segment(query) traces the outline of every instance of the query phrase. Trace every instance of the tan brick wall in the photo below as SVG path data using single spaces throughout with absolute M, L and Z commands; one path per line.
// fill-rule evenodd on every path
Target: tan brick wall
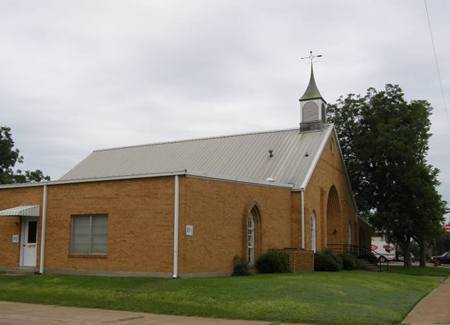
M 170 273 L 172 268 L 173 226 L 173 207 L 174 181 L 173 177 L 77 184 L 51 186 L 48 190 L 48 206 L 46 259 L 45 264 L 46 268 L 58 270 L 92 270 L 110 272 L 159 272 Z M 71 216 L 79 214 L 108 214 L 108 253 L 106 258 L 84 257 L 72 257 L 69 251 L 71 227 Z
M 291 246 L 291 193 L 289 189 L 271 187 L 187 177 L 183 197 L 185 203 L 180 220 L 180 273 L 211 272 L 232 272 L 234 256 L 244 256 L 243 249 L 246 239 L 244 221 L 251 209 L 256 203 L 260 211 L 262 237 L 260 251 L 263 252 L 271 248 L 285 248 Z M 194 235 L 190 237 L 185 236 L 185 228 L 187 224 L 194 225 Z
M 301 192 L 291 192 L 291 226 L 292 224 L 291 231 L 291 243 L 290 248 L 301 248 Z
M 172 270 L 173 246 L 173 204 L 174 186 L 173 177 L 59 185 L 48 186 L 45 268 L 48 271 L 149 272 L 161 272 L 170 274 Z M 244 218 L 256 203 L 261 216 L 261 252 L 271 248 L 284 248 L 291 247 L 293 208 L 290 189 L 285 189 L 188 177 L 180 177 L 180 226 L 179 261 L 181 273 L 231 272 L 233 256 L 244 254 L 245 234 Z M 70 255 L 71 216 L 79 214 L 108 214 L 108 257 L 75 257 Z M 40 204 L 42 199 L 42 187 L 22 189 L 0 189 L 0 207 L 5 209 L 22 204 Z M 4 263 L 0 261 L 0 266 L 17 267 L 19 256 L 18 244 L 13 250 L 5 248 L 11 243 L 1 240 L 0 245 Z M 0 233 L 6 232 L 8 239 L 14 231 L 10 229 L 12 219 L 18 222 L 19 218 L 4 218 Z M 194 235 L 191 239 L 185 236 L 185 224 L 194 224 Z
M 173 211 L 174 177 L 161 178 L 58 185 L 48 186 L 45 268 L 49 270 L 69 270 L 115 272 L 155 272 L 172 273 L 173 232 Z M 71 216 L 78 214 L 108 214 L 108 253 L 106 257 L 72 257 L 69 252 L 71 228 Z M 17 218 L 0 219 L 0 267 L 17 267 L 19 260 L 19 245 L 12 245 L 10 240 Z M 0 208 L 4 209 L 23 204 L 40 204 L 42 197 L 42 187 L 38 188 L 6 189 L 0 190 Z M 39 246 L 36 253 L 39 257 Z M 40 223 L 38 227 L 40 236 Z
M 0 217 L 0 240 L 1 244 L 0 249 L 0 267 L 9 268 L 13 268 L 18 267 L 19 263 L 20 251 L 20 243 L 15 243 L 17 244 L 12 243 L 12 236 L 15 234 L 20 234 L 20 227 L 19 218 L 15 217 Z
M 314 271 L 314 255 L 311 250 L 293 249 L 285 249 L 284 251 L 289 257 L 289 272 L 310 272 Z
M 336 188 L 341 209 L 340 214 L 340 219 L 337 225 L 337 240 L 344 244 L 348 244 L 347 227 L 348 223 L 352 221 L 352 244 L 358 245 L 357 230 L 358 228 L 356 212 L 353 206 L 352 199 L 352 194 L 347 182 L 345 173 L 345 169 L 340 157 L 339 149 L 333 133 L 325 146 L 321 157 L 313 173 L 309 183 L 305 191 L 305 231 L 306 249 L 311 249 L 311 216 L 314 210 L 317 217 L 317 248 L 319 250 L 327 246 L 327 205 L 329 192 L 332 186 Z M 333 153 L 331 149 L 331 143 L 333 143 Z
M 12 235 L 17 234 L 21 235 L 20 217 L 0 217 L 0 268 L 16 268 L 19 266 L 20 252 L 20 243 L 12 243 Z M 22 205 L 41 205 L 42 199 L 42 187 L 26 187 L 24 188 L 6 189 L 0 190 L 0 210 L 2 210 Z M 40 236 L 40 224 L 38 224 L 38 236 Z M 40 238 L 38 238 L 39 243 Z

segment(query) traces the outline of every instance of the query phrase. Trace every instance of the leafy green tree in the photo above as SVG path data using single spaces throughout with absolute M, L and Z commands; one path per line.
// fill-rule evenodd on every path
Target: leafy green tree
M 14 140 L 13 140 L 10 127 L 0 127 L 0 184 L 35 182 L 39 182 L 45 180 L 50 180 L 50 176 L 45 176 L 41 170 L 29 171 L 25 171 L 17 170 L 15 173 L 14 167 L 18 164 L 23 163 L 23 159 L 18 149 L 14 147 Z
M 415 184 L 412 185 L 419 189 L 419 190 L 414 193 L 411 199 L 414 200 L 416 207 L 416 214 L 412 215 L 416 229 L 413 239 L 417 242 L 420 248 L 420 266 L 425 267 L 426 265 L 426 253 L 435 239 L 439 237 L 442 232 L 443 227 L 444 217 L 447 211 L 447 205 L 437 190 L 438 185 L 440 184 L 437 178 L 439 170 L 429 165 L 423 165 L 421 169 L 417 168 L 419 174 L 414 178 Z
M 16 163 L 23 163 L 23 157 L 19 155 L 19 150 L 14 148 L 14 141 L 13 141 L 10 128 L 6 127 L 0 127 L 0 184 L 14 183 L 13 173 L 14 174 L 13 168 Z
M 25 171 L 17 170 L 17 171 L 14 176 L 14 181 L 17 183 L 25 183 L 34 182 L 49 181 L 51 177 L 44 175 L 44 174 L 41 170 L 37 169 L 38 170 L 30 171 Z
M 445 203 L 437 192 L 437 170 L 426 164 L 426 157 L 431 125 L 430 121 L 431 107 L 428 102 L 420 100 L 406 102 L 401 88 L 396 85 L 387 84 L 384 90 L 380 91 L 370 87 L 364 96 L 352 94 L 338 99 L 336 104 L 329 106 L 330 120 L 334 123 L 341 143 L 344 159 L 347 165 L 356 200 L 361 214 L 369 219 L 376 228 L 399 245 L 404 253 L 406 266 L 410 265 L 410 248 L 411 240 L 429 240 L 442 221 L 442 207 Z M 419 225 L 424 232 L 419 235 Z M 433 204 L 440 208 L 433 209 Z

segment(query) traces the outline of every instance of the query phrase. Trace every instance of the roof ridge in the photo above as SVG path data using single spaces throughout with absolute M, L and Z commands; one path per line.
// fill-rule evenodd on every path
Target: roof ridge
M 124 146 L 114 147 L 94 150 L 93 152 L 109 151 L 116 150 L 131 148 L 143 147 L 160 145 L 169 144 L 181 143 L 186 142 L 201 141 L 215 139 L 243 136 L 262 134 L 270 133 L 274 133 L 298 130 L 298 128 L 289 128 L 287 129 L 282 129 L 263 131 L 257 131 L 235 134 L 223 135 L 206 137 L 186 139 L 181 140 L 165 141 L 152 143 Z

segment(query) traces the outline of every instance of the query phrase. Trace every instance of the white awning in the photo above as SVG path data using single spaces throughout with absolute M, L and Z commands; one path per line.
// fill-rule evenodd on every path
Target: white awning
M 26 206 L 19 206 L 4 210 L 0 211 L 0 217 L 3 216 L 25 216 L 38 217 L 39 215 L 39 205 L 30 205 Z

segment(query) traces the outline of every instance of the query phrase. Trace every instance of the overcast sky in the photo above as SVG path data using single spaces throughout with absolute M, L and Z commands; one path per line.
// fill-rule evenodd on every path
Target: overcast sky
M 298 59 L 311 49 L 325 56 L 316 65 L 316 79 L 322 95 L 330 102 L 347 93 L 363 93 L 370 85 L 380 89 L 387 83 L 399 83 L 409 99 L 427 99 L 434 106 L 430 161 L 441 169 L 442 193 L 450 203 L 450 123 L 446 115 L 437 77 L 423 0 L 385 1 L 334 1 L 237 1 L 149 1 L 93 1 L 35 1 L 1 0 L 0 7 L 0 125 L 11 126 L 17 146 L 25 158 L 24 169 L 41 169 L 56 180 L 94 149 L 152 142 L 254 131 L 296 127 L 299 122 L 298 98 L 303 93 L 309 78 L 308 65 Z M 428 0 L 431 19 L 446 97 L 450 102 L 450 0 Z

